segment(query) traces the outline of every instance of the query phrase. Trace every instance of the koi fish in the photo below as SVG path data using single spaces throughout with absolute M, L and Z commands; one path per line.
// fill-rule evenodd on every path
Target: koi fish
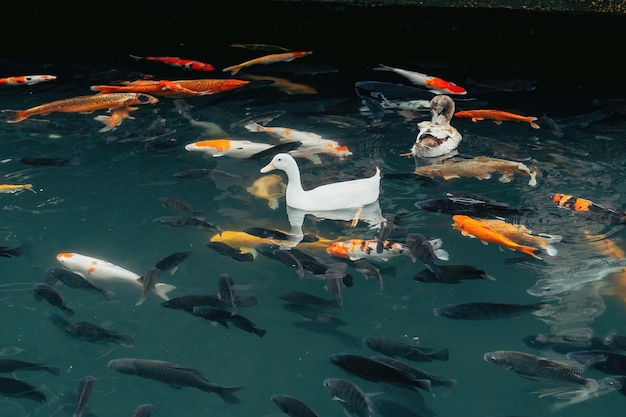
M 374 70 L 392 71 L 408 79 L 414 84 L 420 85 L 428 88 L 433 92 L 441 94 L 449 94 L 464 95 L 468 93 L 464 88 L 453 83 L 440 78 L 428 75 L 423 73 L 396 68 L 384 65 L 381 65 Z
M 252 43 L 242 44 L 236 43 L 238 44 L 232 44 L 229 46 L 236 48 L 240 48 L 250 50 L 268 51 L 279 52 L 289 52 L 289 49 L 281 46 L 275 45 L 256 43 Z
M 143 281 L 142 277 L 135 273 L 104 260 L 99 259 L 75 253 L 59 253 L 56 257 L 60 264 L 71 271 L 80 275 L 92 284 L 99 287 L 103 284 L 120 283 L 129 284 L 141 291 L 144 289 Z M 165 300 L 169 300 L 168 293 L 177 288 L 173 285 L 162 283 L 156 283 L 151 289 L 154 294 Z
M 94 85 L 89 88 L 100 93 L 130 92 L 139 93 L 143 93 L 172 98 L 178 98 L 190 96 L 209 95 L 232 90 L 243 86 L 249 84 L 249 81 L 233 79 L 198 79 L 196 80 L 177 80 L 173 81 L 165 80 L 144 80 L 126 81 L 119 85 Z
M 32 191 L 32 192 L 36 193 L 36 192 L 33 188 L 32 184 L 22 184 L 18 185 L 4 184 L 0 184 L 0 193 L 10 193 L 12 194 L 26 190 Z
M 45 115 L 56 112 L 69 113 L 89 113 L 99 110 L 107 109 L 111 110 L 125 107 L 130 110 L 135 110 L 129 106 L 143 104 L 153 104 L 158 102 L 158 99 L 150 95 L 141 93 L 125 92 L 127 93 L 120 93 L 100 94 L 74 97 L 55 101 L 47 103 L 24 110 L 1 110 L 6 117 L 8 123 L 18 123 L 32 116 Z
M 130 55 L 131 58 L 138 60 L 144 59 L 147 60 L 160 62 L 176 67 L 180 67 L 187 70 L 200 71 L 213 71 L 214 67 L 210 64 L 204 62 L 176 57 L 156 57 L 152 56 L 142 57 Z
M 113 130 L 121 124 L 124 119 L 129 118 L 134 118 L 130 114 L 131 109 L 133 110 L 137 109 L 135 108 L 122 107 L 117 109 L 112 110 L 110 116 L 101 115 L 94 118 L 94 120 L 99 121 L 105 124 L 105 127 L 98 130 L 101 132 L 105 132 Z
M 288 62 L 298 58 L 306 56 L 312 54 L 312 51 L 296 51 L 292 52 L 288 52 L 266 55 L 261 57 L 246 61 L 242 63 L 224 68 L 222 71 L 231 73 L 231 75 L 235 75 L 238 71 L 242 69 L 253 65 L 262 64 L 269 64 L 279 62 Z
M 348 239 L 334 242 L 326 248 L 326 252 L 330 255 L 339 258 L 348 259 L 354 261 L 361 259 L 380 260 L 385 261 L 402 255 L 412 257 L 411 249 L 408 245 L 398 242 L 394 242 L 387 240 L 383 242 L 382 253 L 377 251 L 379 241 L 375 239 L 366 240 L 362 239 Z M 447 252 L 439 248 L 441 241 L 437 239 L 429 241 L 435 250 L 435 255 L 440 259 L 447 259 Z
M 269 206 L 272 210 L 276 210 L 279 205 L 278 199 L 284 197 L 287 186 L 282 180 L 281 176 L 274 174 L 269 174 L 261 177 L 254 181 L 252 185 L 246 188 L 246 191 L 256 197 L 267 200 Z
M 502 246 L 514 251 L 520 251 L 529 255 L 537 259 L 542 259 L 533 252 L 539 249 L 537 248 L 521 245 L 511 240 L 492 228 L 481 223 L 481 221 L 465 215 L 454 215 L 452 227 L 456 230 L 460 231 L 462 235 L 480 239 L 483 244 L 494 243 Z
M 491 228 L 513 241 L 523 244 L 533 245 L 545 250 L 548 255 L 555 256 L 558 254 L 558 250 L 551 244 L 562 240 L 562 236 L 558 235 L 540 234 L 533 234 L 532 231 L 521 224 L 512 224 L 499 219 L 474 219 L 486 226 Z
M 491 178 L 491 173 L 498 172 L 502 174 L 498 181 L 505 183 L 510 182 L 515 174 L 526 175 L 530 176 L 529 186 L 536 186 L 536 171 L 532 171 L 524 164 L 520 162 L 494 158 L 490 158 L 485 156 L 480 156 L 472 159 L 454 158 L 445 160 L 443 163 L 426 165 L 416 168 L 415 174 L 427 177 L 441 177 L 446 180 L 463 177 L 474 177 L 480 180 Z
M 548 198 L 559 207 L 568 209 L 578 213 L 601 219 L 607 219 L 621 223 L 626 222 L 626 212 L 618 212 L 604 207 L 589 200 L 565 194 L 556 193 L 554 194 L 549 194 Z
M 283 78 L 268 76 L 259 76 L 248 74 L 246 74 L 243 78 L 254 81 L 268 81 L 272 83 L 268 86 L 274 87 L 288 95 L 297 94 L 317 94 L 317 90 L 315 88 L 308 85 L 293 82 L 287 79 Z
M 248 158 L 257 153 L 271 148 L 273 145 L 262 143 L 253 142 L 246 140 L 214 139 L 210 140 L 198 141 L 186 145 L 185 150 L 192 152 L 201 152 L 214 157 L 228 156 L 238 158 Z
M 265 244 L 290 244 L 287 233 L 285 236 L 286 239 L 281 239 L 274 237 L 259 237 L 243 231 L 230 231 L 222 231 L 222 233 L 213 235 L 210 239 L 211 242 L 222 242 L 230 246 L 242 249 L 253 248 L 258 245 Z M 316 240 L 309 241 L 305 240 L 300 241 L 297 245 L 297 247 L 307 250 L 317 250 L 322 251 L 334 242 L 334 240 L 326 239 L 321 237 L 317 237 Z
M 537 123 L 533 122 L 538 118 L 531 116 L 524 116 L 509 112 L 498 110 L 476 109 L 478 110 L 473 110 L 459 111 L 455 113 L 455 117 L 464 118 L 470 118 L 474 122 L 487 119 L 492 120 L 499 125 L 504 121 L 528 122 L 534 129 L 539 129 L 540 127 Z
M 57 77 L 53 75 L 26 75 L 24 76 L 16 76 L 0 78 L 0 85 L 32 85 L 43 82 L 55 80 Z

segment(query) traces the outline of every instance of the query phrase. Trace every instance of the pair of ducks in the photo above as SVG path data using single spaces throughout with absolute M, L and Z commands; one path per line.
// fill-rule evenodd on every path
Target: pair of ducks
M 288 178 L 286 193 L 286 203 L 288 207 L 303 210 L 336 210 L 356 208 L 361 208 L 377 201 L 379 196 L 381 175 L 378 166 L 375 174 L 371 177 L 354 180 L 338 182 L 324 185 L 305 191 L 301 185 L 299 165 L 290 154 L 281 153 L 274 156 L 271 162 L 259 171 L 265 173 L 277 169 L 284 171 Z M 461 141 L 462 136 L 450 123 L 455 111 L 454 101 L 448 95 L 437 95 L 430 101 L 430 108 L 432 116 L 431 121 L 420 122 L 418 126 L 420 130 L 411 151 L 412 155 L 420 157 L 436 157 L 448 154 L 456 149 Z

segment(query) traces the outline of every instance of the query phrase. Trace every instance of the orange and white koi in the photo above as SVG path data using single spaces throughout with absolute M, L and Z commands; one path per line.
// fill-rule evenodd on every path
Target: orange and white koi
M 139 60 L 143 59 L 147 60 L 160 62 L 176 67 L 180 67 L 187 70 L 200 71 L 212 71 L 215 69 L 211 64 L 199 61 L 187 59 L 183 59 L 179 57 L 160 57 L 150 56 L 142 57 L 138 56 L 130 55 L 131 58 Z
M 266 55 L 261 57 L 246 61 L 242 63 L 224 68 L 222 71 L 231 73 L 231 75 L 235 75 L 239 71 L 244 68 L 255 65 L 262 64 L 269 64 L 279 62 L 288 62 L 293 60 L 299 58 L 312 54 L 312 51 L 294 51 L 292 52 L 287 52 L 275 54 Z
M 600 218 L 614 221 L 619 223 L 626 222 L 626 212 L 620 212 L 604 207 L 586 199 L 566 194 L 556 193 L 548 195 L 548 198 L 559 207 L 568 209 L 578 213 Z
M 326 252 L 330 255 L 339 258 L 348 259 L 354 261 L 361 259 L 387 261 L 390 259 L 402 256 L 412 257 L 411 250 L 406 244 L 387 240 L 383 241 L 382 252 L 376 251 L 380 241 L 374 239 L 348 239 L 334 242 L 326 248 Z M 429 242 L 433 247 L 434 253 L 438 259 L 448 260 L 448 253 L 444 250 L 440 248 L 441 244 L 441 239 L 435 239 Z
M 91 90 L 101 93 L 130 92 L 151 94 L 152 95 L 161 97 L 178 98 L 193 96 L 209 95 L 232 90 L 243 86 L 249 84 L 249 81 L 233 79 L 199 79 L 195 80 L 144 80 L 126 81 L 119 85 L 94 85 L 90 87 Z
M 525 116 L 509 112 L 499 110 L 483 109 L 477 109 L 475 110 L 471 110 L 459 111 L 455 113 L 455 117 L 464 118 L 470 118 L 474 122 L 487 119 L 490 120 L 499 125 L 504 121 L 527 122 L 535 129 L 539 129 L 541 127 L 536 123 L 537 117 L 529 116 Z
M 32 191 L 32 192 L 36 193 L 36 192 L 33 188 L 32 184 L 21 184 L 17 185 L 7 184 L 0 184 L 0 193 L 10 193 L 12 194 L 26 190 Z
M 297 141 L 302 143 L 300 148 L 290 153 L 295 157 L 299 156 L 309 158 L 309 155 L 318 153 L 322 154 L 335 156 L 341 159 L 344 159 L 353 154 L 348 148 L 349 147 L 340 145 L 337 141 L 326 139 L 316 133 L 296 130 L 284 127 L 273 127 L 263 126 L 257 123 L 251 123 L 244 126 L 248 131 L 255 132 L 265 132 L 277 138 L 282 142 L 290 142 Z M 315 163 L 321 163 L 314 160 L 311 160 Z
M 59 253 L 56 257 L 59 263 L 64 267 L 73 272 L 78 274 L 97 287 L 104 285 L 119 283 L 131 285 L 143 292 L 144 287 L 142 281 L 142 277 L 135 273 L 107 261 L 76 253 Z M 176 288 L 175 286 L 163 283 L 157 283 L 152 290 L 156 295 L 165 300 L 169 300 L 167 294 Z
M 511 240 L 518 243 L 536 246 L 544 250 L 549 256 L 556 256 L 559 251 L 551 244 L 562 241 L 562 236 L 558 235 L 543 234 L 535 234 L 525 226 L 522 224 L 512 224 L 499 219 L 474 219 L 477 221 L 491 228 Z
M 464 88 L 453 83 L 439 78 L 422 73 L 384 65 L 381 65 L 374 70 L 392 71 L 408 79 L 414 84 L 424 86 L 434 93 L 443 94 L 465 95 L 467 92 Z
M 23 76 L 16 76 L 0 78 L 0 85 L 32 85 L 43 82 L 55 80 L 58 78 L 53 75 L 25 75 Z
M 542 259 L 533 252 L 539 249 L 537 248 L 518 244 L 495 230 L 493 228 L 481 223 L 481 221 L 465 215 L 454 215 L 452 218 L 454 222 L 452 225 L 453 229 L 460 231 L 463 236 L 468 236 L 474 238 L 478 238 L 483 244 L 494 243 L 504 247 L 513 251 L 520 251 L 529 255 L 537 259 Z
M 215 139 L 194 142 L 186 145 L 185 150 L 192 152 L 201 152 L 216 157 L 227 156 L 237 158 L 248 158 L 257 153 L 273 147 L 273 145 L 245 140 Z
M 537 184 L 536 178 L 537 172 L 531 170 L 522 162 L 480 156 L 472 159 L 454 158 L 448 159 L 441 163 L 422 166 L 418 167 L 414 172 L 415 174 L 430 177 L 441 177 L 446 180 L 463 177 L 474 177 L 480 180 L 491 178 L 492 173 L 497 172 L 502 174 L 499 179 L 500 182 L 506 183 L 510 182 L 515 174 L 531 176 L 528 185 L 533 186 Z
M 133 109 L 129 106 L 143 104 L 153 104 L 158 102 L 158 99 L 150 95 L 141 93 L 112 93 L 110 94 L 100 94 L 84 96 L 79 96 L 55 101 L 47 103 L 24 110 L 1 110 L 6 118 L 8 123 L 18 123 L 32 116 L 47 115 L 55 112 L 70 113 L 91 113 L 97 110 L 102 110 L 107 109 L 111 110 L 123 107 Z

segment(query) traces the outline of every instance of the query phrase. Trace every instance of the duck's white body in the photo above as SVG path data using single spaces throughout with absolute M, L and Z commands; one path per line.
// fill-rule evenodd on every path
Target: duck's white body
M 414 156 L 428 158 L 443 156 L 456 150 L 462 139 L 462 136 L 457 129 L 450 125 L 450 121 L 454 115 L 455 107 L 454 102 L 448 95 L 438 95 L 431 100 L 430 105 L 432 120 L 418 123 L 419 132 L 411 151 Z
M 317 211 L 356 208 L 365 206 L 378 200 L 380 189 L 380 169 L 376 167 L 376 174 L 368 178 L 339 182 L 323 185 L 306 191 L 302 188 L 299 168 L 294 158 L 290 154 L 281 153 L 274 156 L 271 162 L 261 169 L 262 174 L 277 169 L 283 170 L 287 174 L 288 180 L 286 191 L 286 205 L 296 209 Z

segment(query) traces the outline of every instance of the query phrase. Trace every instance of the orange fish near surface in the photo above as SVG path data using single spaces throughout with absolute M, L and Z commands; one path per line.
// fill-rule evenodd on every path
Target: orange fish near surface
M 511 240 L 492 228 L 483 224 L 478 220 L 465 215 L 454 215 L 452 227 L 456 230 L 460 231 L 462 235 L 480 239 L 483 244 L 494 243 L 502 246 L 514 251 L 519 251 L 527 254 L 537 259 L 542 259 L 533 252 L 539 249 L 537 248 L 521 245 Z
M 49 81 L 56 80 L 57 77 L 53 75 L 27 75 L 23 76 L 17 76 L 0 78 L 0 85 L 32 85 L 43 82 Z
M 233 76 L 240 70 L 247 67 L 254 65 L 261 64 L 269 64 L 279 62 L 287 62 L 302 57 L 312 54 L 312 51 L 295 51 L 293 52 L 289 52 L 274 54 L 267 55 L 257 58 L 235 65 L 227 67 L 222 70 L 225 72 L 230 72 Z
M 487 119 L 490 120 L 499 125 L 504 121 L 526 122 L 530 124 L 532 128 L 538 129 L 541 127 L 536 123 L 537 117 L 529 116 L 524 116 L 509 112 L 498 110 L 479 109 L 473 110 L 459 111 L 455 113 L 455 117 L 464 118 L 470 118 L 474 122 Z
M 107 109 L 111 110 L 123 107 L 133 109 L 128 106 L 143 104 L 153 104 L 159 101 L 155 98 L 147 94 L 135 93 L 113 93 L 109 94 L 100 94 L 74 97 L 51 102 L 37 106 L 24 110 L 1 110 L 6 118 L 8 123 L 18 123 L 32 116 L 45 115 L 56 112 L 69 113 L 91 113 L 97 110 L 102 110 Z
M 89 88 L 100 93 L 130 92 L 150 94 L 156 96 L 175 98 L 204 95 L 209 95 L 227 91 L 242 87 L 250 83 L 248 81 L 233 79 L 198 79 L 196 80 L 178 80 L 174 81 L 164 80 L 142 80 L 128 81 L 124 82 L 120 85 L 94 85 Z
M 176 57 L 162 57 L 148 56 L 143 58 L 138 56 L 130 55 L 133 59 L 143 59 L 147 60 L 160 62 L 176 67 L 180 67 L 184 69 L 196 71 L 213 71 L 214 67 L 210 64 L 204 62 Z

